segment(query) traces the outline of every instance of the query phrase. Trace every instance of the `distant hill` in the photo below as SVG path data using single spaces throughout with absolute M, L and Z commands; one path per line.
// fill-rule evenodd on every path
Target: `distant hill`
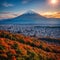
M 59 21 L 60 23 L 60 19 L 50 18 L 48 18 L 44 17 L 37 13 L 33 11 L 27 11 L 27 12 L 17 17 L 10 19 L 0 20 L 0 24 L 60 24 Z
M 33 37 L 25 36 L 21 34 L 13 34 L 6 31 L 0 31 L 0 60 L 59 60 L 60 58 L 60 46 L 56 46 L 55 44 L 51 44 L 41 41 L 43 40 L 38 40 L 38 39 Z

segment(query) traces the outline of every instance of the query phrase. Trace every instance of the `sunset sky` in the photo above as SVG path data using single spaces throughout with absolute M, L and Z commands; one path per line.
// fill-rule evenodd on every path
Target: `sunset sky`
M 40 14 L 49 18 L 53 17 L 56 18 L 60 18 L 60 0 L 0 0 L 0 19 L 12 18 L 20 15 L 25 12 L 29 10 L 32 10 Z

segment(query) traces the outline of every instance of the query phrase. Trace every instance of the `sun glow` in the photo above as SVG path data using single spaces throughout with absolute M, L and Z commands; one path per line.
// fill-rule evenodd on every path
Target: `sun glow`
M 59 0 L 47 0 L 50 6 L 51 5 L 55 5 L 56 6 L 59 2 Z
M 51 0 L 52 5 L 53 4 L 56 4 L 57 2 L 57 0 Z

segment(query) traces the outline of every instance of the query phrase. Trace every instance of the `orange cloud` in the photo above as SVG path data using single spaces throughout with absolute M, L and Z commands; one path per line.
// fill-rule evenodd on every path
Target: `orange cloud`
M 15 18 L 16 17 L 20 15 L 24 13 L 25 12 L 22 13 L 21 11 L 19 12 L 14 12 L 16 13 L 8 12 L 1 12 L 0 15 L 0 20 L 3 19 Z
M 3 19 L 13 18 L 18 16 L 24 13 L 23 11 L 23 13 L 21 12 L 11 13 L 13 12 L 1 12 L 0 15 L 0 20 Z M 54 13 L 50 12 L 44 12 L 46 13 L 41 13 L 41 15 L 46 17 L 49 18 L 60 18 L 60 12 L 52 12 Z M 39 14 L 40 14 L 40 13 L 39 12 Z
M 14 13 L 8 12 L 2 12 L 4 13 L 0 13 L 0 19 L 4 19 L 13 18 L 19 15 Z
M 60 18 L 60 12 L 47 12 L 43 14 L 42 15 L 48 18 Z

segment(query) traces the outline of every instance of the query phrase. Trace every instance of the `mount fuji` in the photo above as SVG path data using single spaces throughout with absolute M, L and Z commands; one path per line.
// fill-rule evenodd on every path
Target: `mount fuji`
M 29 11 L 17 17 L 9 19 L 0 20 L 0 24 L 60 24 L 59 21 L 60 23 L 60 19 L 54 18 L 47 18 L 43 16 L 42 16 L 39 14 L 33 11 Z

